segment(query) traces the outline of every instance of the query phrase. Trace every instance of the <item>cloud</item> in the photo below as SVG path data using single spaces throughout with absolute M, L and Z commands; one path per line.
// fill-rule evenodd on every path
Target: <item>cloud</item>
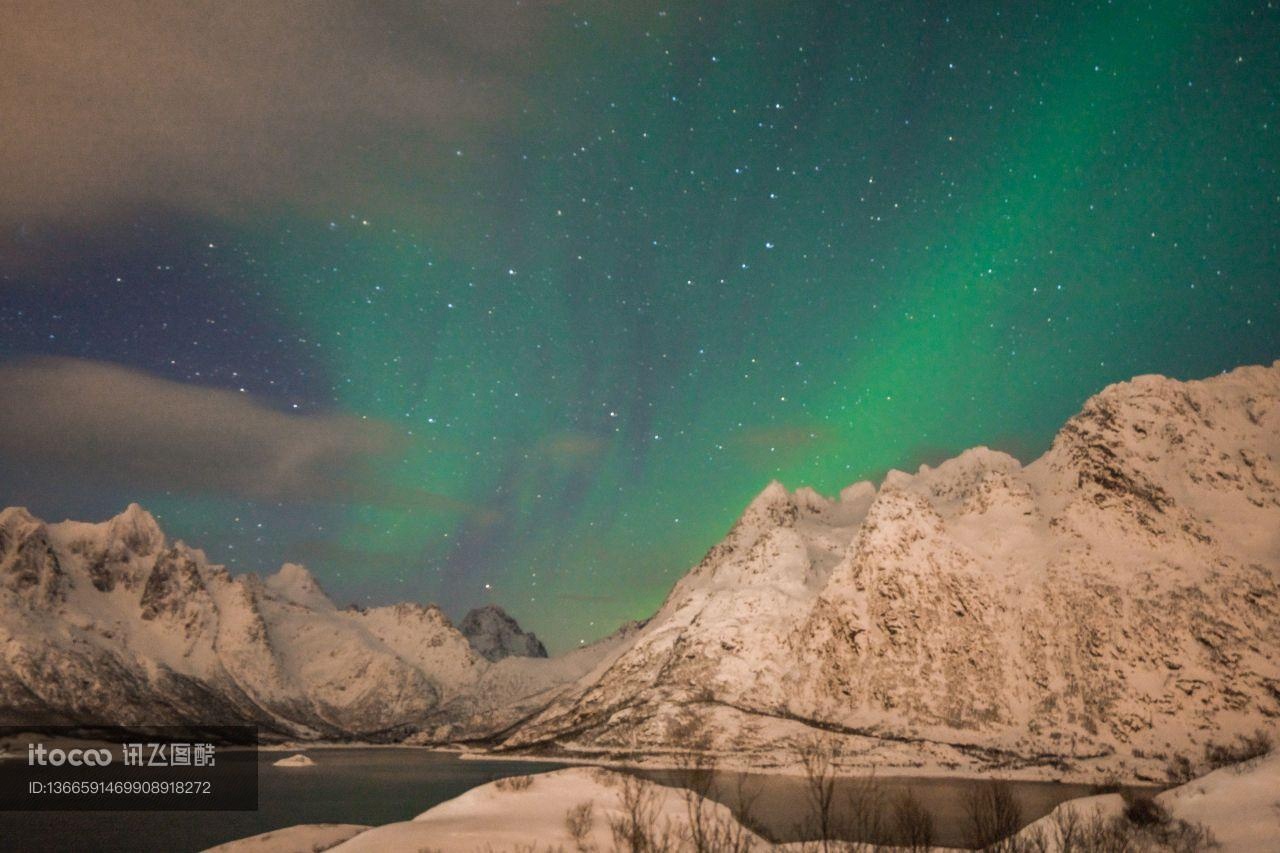
M 599 435 L 575 431 L 563 431 L 546 436 L 540 443 L 537 450 L 538 454 L 558 465 L 569 467 L 579 463 L 597 458 L 607 449 L 607 440 Z
M 597 595 L 574 593 L 570 593 L 566 592 L 557 594 L 556 598 L 563 601 L 576 603 L 597 604 L 612 603 L 618 600 L 617 596 L 605 595 Z
M 749 463 L 771 467 L 781 464 L 796 464 L 823 453 L 829 452 L 839 443 L 836 434 L 828 427 L 817 424 L 749 428 L 742 433 L 729 439 L 727 444 L 742 454 Z
M 63 358 L 39 358 L 0 364 L 0 456 L 8 467 L 28 477 L 61 476 L 137 489 L 226 494 L 258 500 L 333 501 L 453 510 L 465 505 L 426 491 L 400 488 L 389 492 L 371 488 L 365 473 L 369 463 L 399 447 L 405 439 L 385 423 L 344 415 L 290 415 L 273 410 L 243 394 L 170 381 L 109 363 Z
M 357 567 L 363 571 L 406 571 L 421 570 L 428 558 L 422 549 L 411 549 L 383 551 L 345 546 L 339 543 L 326 540 L 307 540 L 290 544 L 288 551 L 291 559 L 315 565 L 336 565 Z
M 531 55 L 531 40 L 543 13 L 538 5 L 443 0 L 427 4 L 230 0 L 167 2 L 51 0 L 37 3 L 0 0 L 0 111 L 5 123 L 0 139 L 0 217 L 25 222 L 92 216 L 140 204 L 226 215 L 251 205 L 333 202 L 356 192 L 364 202 L 395 189 L 410 172 L 421 174 L 429 152 L 451 157 L 457 137 L 502 115 Z

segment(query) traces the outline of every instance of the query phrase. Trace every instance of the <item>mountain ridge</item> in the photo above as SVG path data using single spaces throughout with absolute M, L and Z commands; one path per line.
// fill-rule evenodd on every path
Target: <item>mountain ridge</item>
M 945 462 L 850 485 L 833 498 L 771 481 L 721 540 L 676 584 L 652 617 L 560 658 L 534 657 L 541 644 L 496 610 L 473 612 L 471 637 L 431 604 L 337 610 L 305 568 L 288 563 L 271 576 L 232 576 L 183 542 L 170 543 L 152 517 L 135 504 L 108 522 L 47 525 L 17 507 L 0 516 L 0 711 L 5 718 L 141 720 L 252 719 L 280 737 L 484 744 L 500 752 L 648 758 L 690 744 L 767 768 L 797 739 L 818 730 L 844 740 L 855 764 L 894 768 L 1079 768 L 1155 779 L 1163 758 L 1233 732 L 1276 727 L 1280 709 L 1280 371 L 1280 361 L 1187 383 L 1150 375 L 1106 387 L 1062 426 L 1048 451 L 1026 465 L 1000 451 L 977 446 Z
M 726 537 L 681 579 L 633 644 L 509 734 L 500 750 L 588 754 L 654 754 L 669 746 L 672 734 L 765 765 L 794 738 L 816 728 L 841 735 L 865 765 L 987 768 L 991 765 L 1093 766 L 1130 775 L 1159 773 L 1159 756 L 1196 747 L 1214 734 L 1275 726 L 1280 710 L 1280 361 L 1193 382 L 1146 376 L 1104 388 L 1062 427 L 1047 453 L 1025 466 L 1001 452 L 979 447 L 912 474 L 892 470 L 880 485 L 855 483 L 833 499 L 771 483 L 750 505 Z
M 595 644 L 558 659 L 517 664 L 483 658 L 437 606 L 410 604 L 339 610 L 304 566 L 287 562 L 274 575 L 232 575 L 199 550 L 167 538 L 154 518 L 135 503 L 120 514 L 99 524 L 71 521 L 48 525 L 18 506 L 0 511 L 0 720 L 13 723 L 73 724 L 255 723 L 268 738 L 397 740 L 426 732 L 439 736 L 482 733 L 529 709 L 527 703 L 580 675 L 603 649 Z M 536 641 L 503 613 L 510 643 Z

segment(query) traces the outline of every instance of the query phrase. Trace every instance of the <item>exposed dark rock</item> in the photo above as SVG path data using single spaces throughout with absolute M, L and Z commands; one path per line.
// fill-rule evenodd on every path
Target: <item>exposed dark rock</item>
M 523 631 L 517 622 L 498 605 L 487 605 L 470 611 L 458 627 L 477 653 L 491 661 L 514 656 L 547 658 L 546 649 L 533 633 Z

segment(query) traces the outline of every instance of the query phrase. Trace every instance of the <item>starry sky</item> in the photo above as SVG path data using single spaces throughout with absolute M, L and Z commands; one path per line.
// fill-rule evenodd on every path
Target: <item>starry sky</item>
M 135 499 L 159 515 L 165 529 L 239 571 L 272 571 L 284 559 L 306 563 L 338 602 L 436 601 L 457 617 L 476 604 L 498 602 L 558 651 L 647 615 L 771 478 L 833 494 L 848 484 L 985 444 L 1030 461 L 1091 392 L 1141 372 L 1191 378 L 1280 357 L 1280 12 L 1273 3 L 519 3 L 5 4 L 0 45 L 0 425 L 0 504 L 24 504 L 46 519 L 107 517 Z

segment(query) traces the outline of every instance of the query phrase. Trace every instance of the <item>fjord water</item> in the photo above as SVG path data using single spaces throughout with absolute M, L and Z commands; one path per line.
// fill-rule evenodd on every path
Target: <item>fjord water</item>
M 246 812 L 0 812 L 0 846 L 7 850 L 72 851 L 195 851 L 230 840 L 302 823 L 346 823 L 376 825 L 409 819 L 472 788 L 500 778 L 559 769 L 565 765 L 542 762 L 461 759 L 456 755 L 419 748 L 313 748 L 305 751 L 317 763 L 312 767 L 274 767 L 273 763 L 291 752 L 259 752 L 259 810 Z M 808 809 L 803 779 L 791 776 L 718 773 L 716 780 L 717 797 L 733 808 L 738 790 L 755 793 L 750 817 L 777 841 L 800 838 Z M 964 844 L 964 795 L 976 782 L 960 779 L 885 778 L 877 782 L 887 802 L 908 789 L 934 815 L 936 844 Z M 1060 801 L 1089 794 L 1088 786 L 1042 782 L 1011 782 L 1010 788 L 1026 823 L 1046 813 Z M 675 784 L 672 773 L 647 772 L 654 779 Z M 836 803 L 844 802 L 842 791 L 837 790 Z
M 832 799 L 834 834 L 842 840 L 892 844 L 899 841 L 894 830 L 894 804 L 908 794 L 929 812 L 933 823 L 933 845 L 964 848 L 970 836 L 969 796 L 984 781 L 960 778 L 893 776 L 889 777 L 836 779 Z M 791 775 L 716 772 L 708 790 L 711 797 L 734 810 L 741 817 L 745 807 L 747 824 L 775 842 L 815 840 L 807 780 Z M 1003 783 L 1016 804 L 1022 826 L 1047 815 L 1060 802 L 1094 794 L 1093 785 L 1047 781 L 1010 781 Z M 841 827 L 858 826 L 848 804 L 853 797 L 876 803 L 877 817 L 866 822 L 878 828 L 875 832 L 841 831 Z M 665 784 L 679 785 L 680 774 L 673 771 L 644 771 L 644 776 Z M 1155 787 L 1126 787 L 1123 791 L 1150 796 L 1162 789 Z
M 301 823 L 349 823 L 373 825 L 408 820 L 435 805 L 499 778 L 557 769 L 564 765 L 518 761 L 464 760 L 453 754 L 413 748 L 343 748 L 304 750 L 317 763 L 312 767 L 275 767 L 272 763 L 294 753 L 268 750 L 258 754 L 259 807 L 257 811 L 83 812 L 0 812 L 0 849 L 49 853 L 65 851 L 196 851 L 224 842 Z

